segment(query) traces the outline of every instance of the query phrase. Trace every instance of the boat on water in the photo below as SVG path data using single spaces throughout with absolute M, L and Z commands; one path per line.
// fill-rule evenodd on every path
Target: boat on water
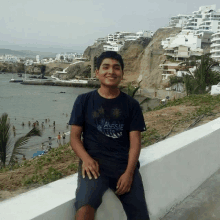
M 23 80 L 19 79 L 15 79 L 14 80 L 13 75 L 12 73 L 12 77 L 10 81 L 8 82 L 23 82 Z
M 17 80 L 12 78 L 9 82 L 23 82 L 23 80 L 18 80 L 20 79 Z

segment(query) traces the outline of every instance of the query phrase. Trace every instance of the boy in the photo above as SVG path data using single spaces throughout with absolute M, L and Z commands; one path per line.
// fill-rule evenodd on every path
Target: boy
M 83 94 L 79 95 L 75 101 L 69 123 L 71 125 L 71 145 L 73 150 L 80 159 L 78 173 L 78 186 L 76 192 L 76 200 L 75 204 L 76 214 L 76 220 L 86 219 L 93 220 L 95 213 L 102 201 L 102 196 L 107 189 L 111 188 L 121 202 L 127 216 L 128 220 L 148 220 L 149 218 L 141 176 L 139 172 L 140 164 L 138 160 L 141 147 L 141 131 L 146 131 L 143 115 L 139 103 L 134 99 L 128 95 L 120 91 L 118 86 L 123 77 L 124 64 L 121 56 L 115 52 L 111 51 L 105 51 L 97 58 L 97 65 L 96 76 L 100 81 L 101 85 L 99 89 Z M 81 135 L 83 131 L 83 141 L 81 141 Z

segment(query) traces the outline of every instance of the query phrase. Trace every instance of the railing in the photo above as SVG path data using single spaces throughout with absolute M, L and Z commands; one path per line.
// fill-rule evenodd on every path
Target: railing
M 142 149 L 139 157 L 140 165 L 139 171 L 141 175 L 144 187 L 146 200 L 150 217 L 151 220 L 158 220 L 170 211 L 176 205 L 182 201 L 201 185 L 205 181 L 220 168 L 220 162 L 219 158 L 220 152 L 220 140 L 219 136 L 220 130 L 220 117 L 210 122 L 166 139 L 162 141 Z M 0 202 L 0 219 L 3 220 L 47 220 L 62 220 L 60 219 L 70 220 L 74 219 L 75 213 L 74 202 L 75 204 L 75 193 L 77 186 L 77 180 L 78 174 L 74 174 L 65 178 L 53 182 L 4 201 Z M 95 215 L 95 220 L 125 220 L 127 219 L 121 203 L 112 190 L 108 189 L 104 194 L 102 198 L 102 202 Z
M 215 37 L 211 39 L 211 43 L 212 42 L 219 40 L 220 42 L 220 35 L 219 37 Z

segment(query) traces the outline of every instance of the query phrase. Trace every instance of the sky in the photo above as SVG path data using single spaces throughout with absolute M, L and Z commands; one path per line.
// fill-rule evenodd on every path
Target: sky
M 159 0 L 155 1 L 147 0 L 135 0 L 131 1 L 125 0 L 66 0 L 59 1 L 51 0 L 8 0 L 1 3 L 0 12 L 0 48 L 19 50 L 36 50 L 44 52 L 53 52 L 57 53 L 64 52 L 79 52 L 83 53 L 85 49 L 93 44 L 96 39 L 118 31 L 125 31 L 136 32 L 142 30 L 156 31 L 157 29 L 168 26 L 170 17 L 180 14 L 184 14 L 191 15 L 193 11 L 198 11 L 200 6 L 213 5 L 214 3 L 219 10 L 220 4 L 217 4 L 217 0 L 211 2 L 202 0 L 187 0 L 183 1 L 177 0 Z

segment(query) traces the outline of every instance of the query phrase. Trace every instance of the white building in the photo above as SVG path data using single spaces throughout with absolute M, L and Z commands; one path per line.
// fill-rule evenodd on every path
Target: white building
M 97 38 L 99 39 L 95 40 L 95 43 L 99 44 L 102 43 L 106 43 L 108 39 L 109 38 L 106 37 L 102 38 Z
M 169 56 L 173 58 L 177 61 L 181 60 L 185 60 L 191 56 L 202 56 L 203 54 L 203 49 L 200 48 L 192 49 L 190 47 L 183 45 L 177 45 L 179 46 L 170 47 L 165 49 L 166 53 L 163 55 Z
M 35 62 L 31 59 L 29 59 L 25 61 L 25 65 L 28 66 L 33 64 Z
M 142 37 L 146 37 L 151 38 L 153 36 L 154 32 L 152 31 L 140 30 L 142 31 L 136 32 L 136 34 L 138 38 Z
M 61 55 L 60 54 L 56 54 L 56 56 L 55 60 L 60 61 L 60 57 Z
M 212 35 L 211 43 L 212 41 L 211 48 L 211 52 L 210 50 L 211 56 L 211 58 L 217 61 L 220 61 L 220 32 L 218 32 Z
M 185 27 L 182 28 L 185 30 L 191 30 L 195 32 L 195 34 L 199 34 L 203 32 L 207 32 L 214 33 L 218 31 L 220 23 L 220 10 L 216 10 L 216 5 L 210 5 L 208 6 L 201 6 L 198 11 L 194 11 L 192 17 L 188 19 L 188 22 L 187 22 Z
M 192 17 L 191 15 L 185 15 L 179 14 L 179 15 L 171 17 L 169 23 L 169 27 L 184 27 L 188 21 L 188 19 Z
M 176 35 L 172 35 L 164 40 L 161 41 L 161 45 L 163 46 L 163 49 L 168 48 L 177 47 L 175 46 L 183 45 L 191 48 L 191 50 L 198 49 L 196 48 L 201 48 L 201 43 L 202 41 L 200 37 L 189 31 L 184 31 L 183 29 L 183 31 Z
M 119 33 L 121 32 L 116 32 L 113 34 L 108 34 L 107 41 L 107 43 L 110 43 L 117 42 L 119 38 Z
M 117 44 L 114 44 L 110 45 L 103 45 L 104 51 L 114 51 L 118 52 L 122 46 L 123 45 Z
M 40 63 L 40 59 L 39 55 L 36 55 L 36 63 Z

